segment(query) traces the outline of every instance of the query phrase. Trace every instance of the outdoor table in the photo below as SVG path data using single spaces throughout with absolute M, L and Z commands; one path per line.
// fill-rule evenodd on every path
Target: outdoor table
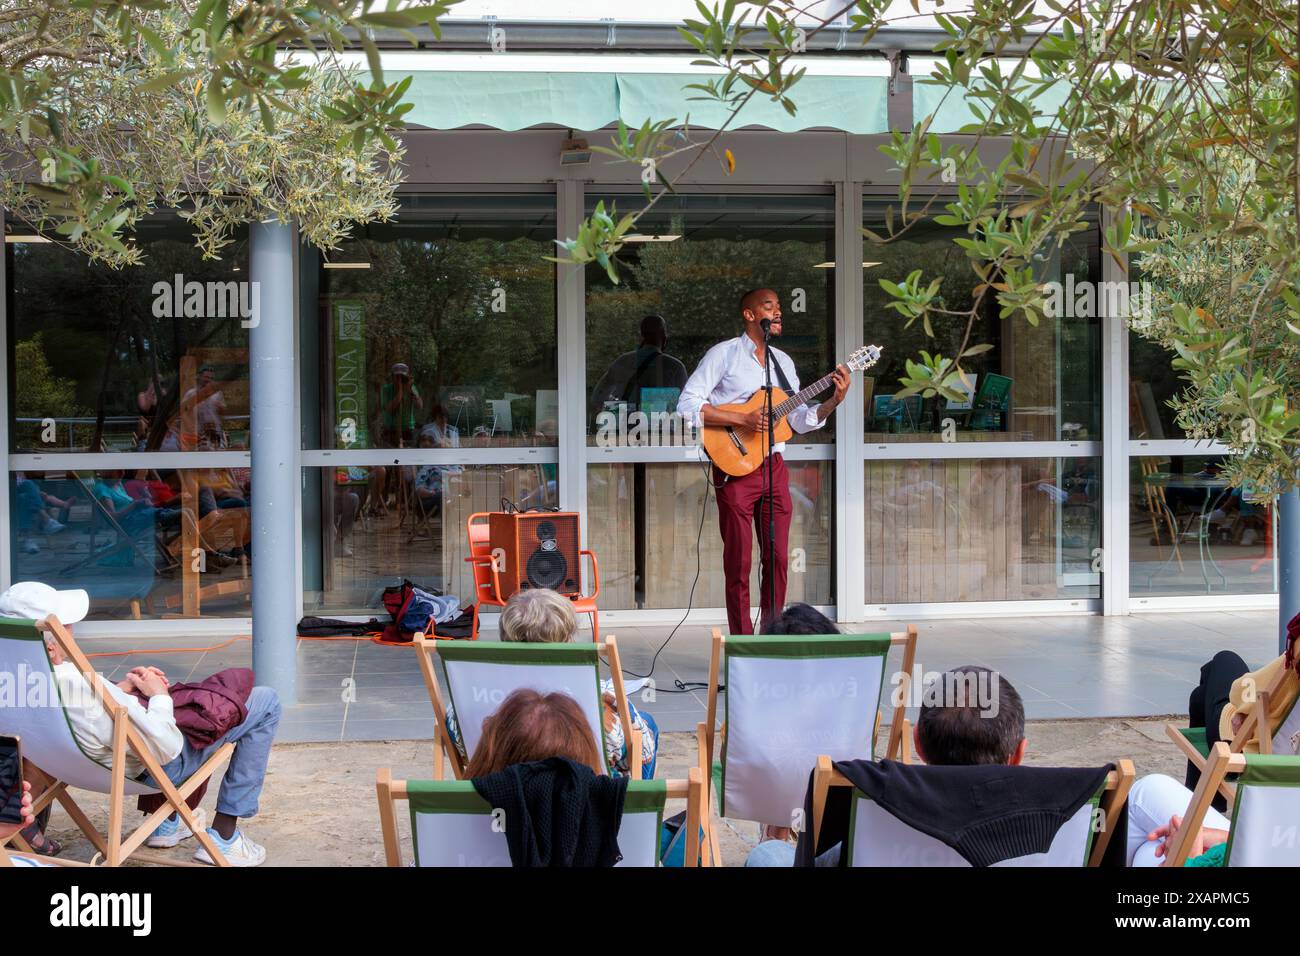
M 1207 563 L 1219 577 L 1226 591 L 1228 581 L 1212 555 L 1209 522 L 1214 509 L 1231 489 L 1231 485 L 1224 478 L 1156 472 L 1143 477 L 1144 482 L 1159 488 L 1161 492 L 1160 499 L 1178 538 L 1186 538 L 1191 532 L 1190 521 L 1186 529 L 1178 530 L 1178 522 L 1167 502 L 1164 492 L 1169 488 L 1194 489 L 1204 489 L 1205 495 L 1197 520 L 1198 524 L 1196 536 L 1200 569 L 1208 593 L 1213 590 L 1207 567 Z M 1159 568 L 1148 577 L 1148 589 L 1152 586 L 1154 579 L 1164 573 L 1177 554 L 1177 538 L 1168 557 Z M 1216 497 L 1215 490 L 1222 492 Z

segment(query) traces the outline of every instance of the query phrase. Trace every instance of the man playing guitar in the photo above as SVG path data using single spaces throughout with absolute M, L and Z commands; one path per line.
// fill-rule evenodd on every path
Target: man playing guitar
M 775 548 L 769 548 L 769 516 L 763 505 L 767 479 L 766 464 L 742 477 L 731 477 L 717 467 L 713 469 L 723 547 L 726 601 L 730 634 L 752 634 L 749 595 L 752 530 L 756 526 L 760 544 L 760 602 L 762 626 L 783 610 L 787 583 L 788 541 L 791 512 L 788 474 L 782 457 L 783 443 L 773 446 L 773 496 L 775 515 Z M 765 386 L 763 320 L 769 320 L 773 339 L 782 333 L 782 314 L 777 294 L 772 289 L 757 289 L 746 292 L 739 303 L 745 331 L 738 337 L 717 344 L 708 351 L 686 383 L 678 402 L 678 414 L 696 427 L 729 425 L 765 434 L 768 426 L 765 407 L 745 414 L 717 407 L 745 401 Z M 849 368 L 840 364 L 833 373 L 834 393 L 820 404 L 802 404 L 788 414 L 786 421 L 796 433 L 807 433 L 821 427 L 832 411 L 842 402 L 851 382 Z M 784 352 L 772 347 L 772 385 L 793 395 L 800 389 L 794 363 Z M 775 577 L 775 609 L 769 607 L 769 574 Z M 769 555 L 773 556 L 775 568 L 769 566 Z

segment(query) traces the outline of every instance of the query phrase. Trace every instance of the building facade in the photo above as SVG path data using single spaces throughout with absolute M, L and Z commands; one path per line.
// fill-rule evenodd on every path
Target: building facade
M 1273 508 L 1215 476 L 1224 448 L 1186 441 L 1165 402 L 1181 388 L 1167 355 L 1138 335 L 1142 278 L 1099 252 L 1103 216 L 1040 267 L 1060 307 L 1036 326 L 983 310 L 971 340 L 992 346 L 969 361 L 969 401 L 894 397 L 905 362 L 923 349 L 952 355 L 965 327 L 937 327 L 934 340 L 888 306 L 879 280 L 942 276 L 946 308 L 967 309 L 975 280 L 951 230 L 925 218 L 897 240 L 878 246 L 862 230 L 883 231 L 898 177 L 879 148 L 892 124 L 937 112 L 946 131 L 969 120 L 878 58 L 810 73 L 798 120 L 767 113 L 721 139 L 638 223 L 620 278 L 546 260 L 594 209 L 633 211 L 643 205 L 642 168 L 606 162 L 563 163 L 565 140 L 607 141 L 612 122 L 679 115 L 684 67 L 658 59 L 558 57 L 513 63 L 433 56 L 395 63 L 416 75 L 399 216 L 363 227 L 328 257 L 294 241 L 275 256 L 254 230 L 205 263 L 177 214 L 157 214 L 137 234 L 146 264 L 118 272 L 90 265 L 16 221 L 4 221 L 1 423 L 8 473 L 0 503 L 0 585 L 28 578 L 91 592 L 89 631 L 247 631 L 256 570 L 276 584 L 264 600 L 297 617 L 383 616 L 381 590 L 405 579 L 471 600 L 465 525 L 469 515 L 511 504 L 579 511 L 584 541 L 598 555 L 601 611 L 606 625 L 724 619 L 717 512 L 692 434 L 670 415 L 681 381 L 711 344 L 739 333 L 738 296 L 754 286 L 777 290 L 786 317 L 782 346 L 809 383 L 864 343 L 884 349 L 825 427 L 788 446 L 793 502 L 789 597 L 827 609 L 840 620 L 1277 605 Z M 293 477 L 291 502 L 261 503 L 257 442 L 270 442 Z M 959 185 L 938 179 L 913 189 L 912 209 L 939 202 Z M 292 353 L 269 362 L 259 321 L 273 322 Z M 294 396 L 271 433 L 257 425 L 271 394 Z M 259 309 L 268 282 L 290 292 L 284 307 Z

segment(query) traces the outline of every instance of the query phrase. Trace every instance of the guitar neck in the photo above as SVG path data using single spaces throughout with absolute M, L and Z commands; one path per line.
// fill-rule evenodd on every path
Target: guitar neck
M 833 384 L 833 373 L 829 373 L 778 405 L 773 410 L 773 417 L 778 420 L 788 414 L 825 390 Z

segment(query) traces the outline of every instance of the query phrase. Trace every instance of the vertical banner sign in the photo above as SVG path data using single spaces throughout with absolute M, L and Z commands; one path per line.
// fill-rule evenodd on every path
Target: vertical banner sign
M 333 304 L 334 352 L 334 419 L 336 448 L 368 448 L 368 442 L 364 305 L 359 300 L 337 300 Z M 351 482 L 347 468 L 338 470 L 337 481 L 342 484 Z

